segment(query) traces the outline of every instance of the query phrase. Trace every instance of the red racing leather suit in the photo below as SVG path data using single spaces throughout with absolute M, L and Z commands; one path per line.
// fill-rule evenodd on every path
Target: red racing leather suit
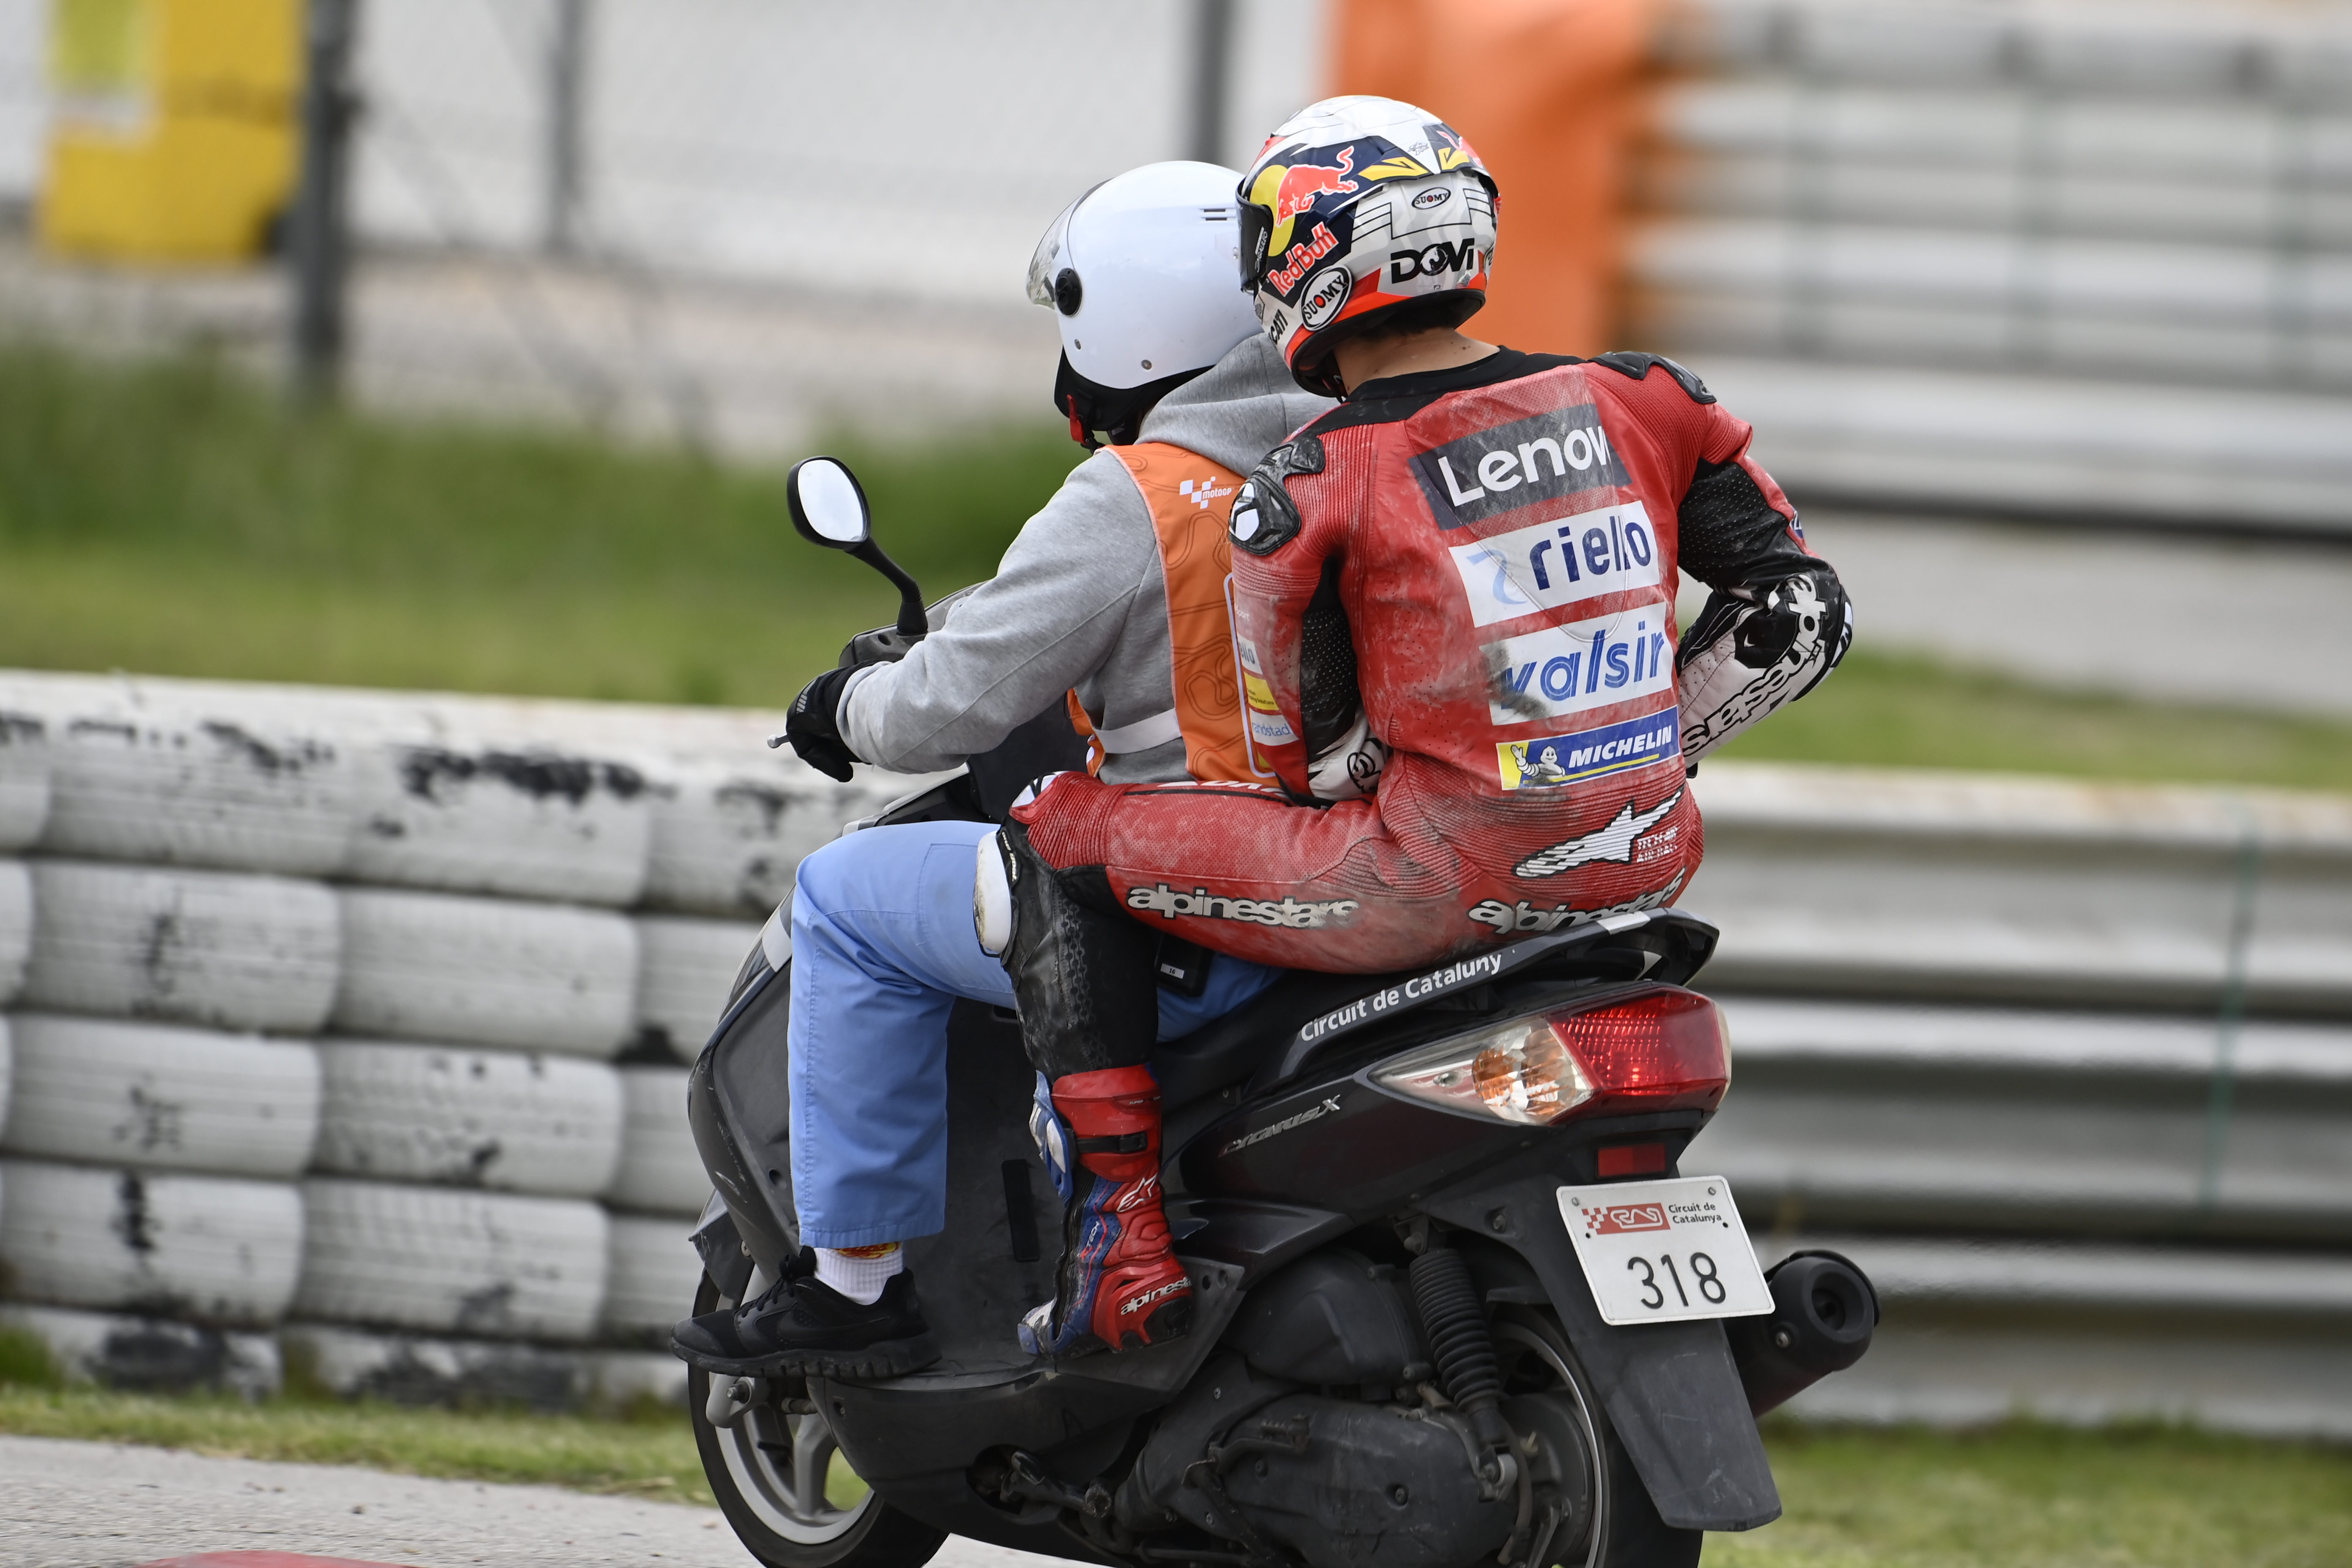
M 1627 353 L 1589 363 L 1504 351 L 1459 369 L 1373 382 L 1270 454 L 1234 504 L 1233 605 L 1254 738 L 1279 774 L 1267 784 L 1111 785 L 1066 773 L 1015 813 L 1038 853 L 1085 894 L 1210 948 L 1269 964 L 1360 973 L 1406 968 L 1611 912 L 1671 903 L 1701 859 L 1703 824 L 1685 785 L 1676 705 L 1674 604 L 1680 565 L 1723 588 L 1817 568 L 1778 485 L 1746 456 L 1750 430 L 1671 363 Z

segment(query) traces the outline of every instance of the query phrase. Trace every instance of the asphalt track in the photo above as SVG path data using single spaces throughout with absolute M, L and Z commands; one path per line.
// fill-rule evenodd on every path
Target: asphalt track
M 350 1562 L 437 1568 L 757 1568 L 714 1510 L 538 1488 L 418 1479 L 357 1468 L 207 1458 L 182 1451 L 0 1436 L 0 1563 L 10 1568 L 133 1568 L 209 1553 L 296 1553 Z M 952 1539 L 932 1561 L 940 1568 L 1048 1568 L 1056 1561 Z M 232 1561 L 205 1568 L 263 1568 Z

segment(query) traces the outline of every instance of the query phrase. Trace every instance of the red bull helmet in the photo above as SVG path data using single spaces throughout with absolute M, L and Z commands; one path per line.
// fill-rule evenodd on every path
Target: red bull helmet
M 1070 419 L 1073 437 L 1092 447 L 1099 431 L 1115 446 L 1134 441 L 1144 416 L 1168 392 L 1207 369 L 1255 330 L 1248 300 L 1236 297 L 1231 283 L 1238 248 L 1238 225 L 1232 197 L 1235 171 L 1210 163 L 1180 161 L 1146 165 L 1114 177 L 1088 191 L 1056 217 L 1033 257 L 1026 283 L 1031 300 L 1055 310 L 1064 351 L 1054 393 L 1056 411 Z
M 1389 98 L 1345 96 L 1320 100 L 1297 114 L 1271 135 L 1240 185 L 1242 284 L 1254 297 L 1258 322 L 1277 343 L 1299 384 L 1323 396 L 1342 395 L 1329 352 L 1336 342 L 1408 306 L 1419 306 L 1439 324 L 1459 325 L 1483 306 L 1496 244 L 1495 184 L 1466 139 L 1421 109 Z

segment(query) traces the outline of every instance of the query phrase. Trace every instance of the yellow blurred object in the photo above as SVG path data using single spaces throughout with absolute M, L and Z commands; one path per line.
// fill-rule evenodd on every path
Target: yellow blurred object
M 91 258 L 151 262 L 217 262 L 250 258 L 262 252 L 270 225 L 290 200 L 297 167 L 301 0 L 52 0 L 50 73 L 56 105 L 38 220 L 40 241 L 52 251 Z

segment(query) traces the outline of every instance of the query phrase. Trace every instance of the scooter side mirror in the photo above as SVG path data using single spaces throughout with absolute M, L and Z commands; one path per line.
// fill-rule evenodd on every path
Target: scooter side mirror
M 877 570 L 900 591 L 901 604 L 896 625 L 898 632 L 910 644 L 928 635 L 929 624 L 919 586 L 914 579 L 887 556 L 872 538 L 871 510 L 861 486 L 846 465 L 830 457 L 817 456 L 800 460 L 788 473 L 785 486 L 793 529 L 813 544 L 843 551 Z
M 823 547 L 852 551 L 871 541 L 871 510 L 861 487 L 846 465 L 825 456 L 804 458 L 791 468 L 786 482 L 789 509 L 795 530 L 805 539 Z

